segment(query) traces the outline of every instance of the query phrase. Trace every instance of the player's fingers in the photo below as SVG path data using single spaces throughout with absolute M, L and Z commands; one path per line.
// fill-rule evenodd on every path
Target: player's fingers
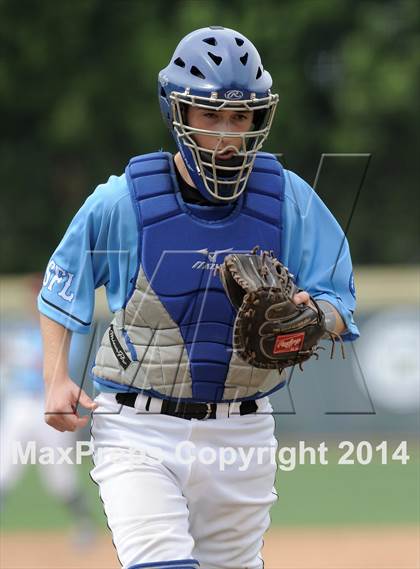
M 298 305 L 299 304 L 304 304 L 309 305 L 310 301 L 310 295 L 305 291 L 301 291 L 293 295 L 293 302 Z
M 57 421 L 59 427 L 58 430 L 67 431 L 73 432 L 81 428 L 85 427 L 89 419 L 89 416 L 79 417 L 73 414 L 65 414 L 60 417 Z
M 85 416 L 78 418 L 78 423 L 79 427 L 82 426 L 82 427 L 86 425 L 90 420 L 90 416 L 89 415 L 85 415 Z
M 83 406 L 83 407 L 92 411 L 97 408 L 98 405 L 82 390 L 81 389 L 78 398 L 78 403 Z
M 84 427 L 86 424 L 88 418 L 87 416 L 85 421 L 85 417 L 78 417 L 78 416 L 74 414 L 75 415 L 66 415 L 64 419 L 65 428 L 67 431 L 71 431 L 73 432 L 80 428 Z
M 46 423 L 61 432 L 68 431 L 74 431 L 85 426 L 89 420 L 89 416 L 79 417 L 75 412 L 71 404 L 67 404 L 58 409 L 53 412 L 45 412 L 45 419 Z
M 48 425 L 61 432 L 70 431 L 75 431 L 75 426 L 70 418 L 72 415 L 60 413 L 45 413 L 45 421 Z
M 47 414 L 47 412 L 44 416 L 45 423 L 49 426 L 61 432 L 64 432 L 64 428 L 61 423 L 61 419 L 54 414 Z

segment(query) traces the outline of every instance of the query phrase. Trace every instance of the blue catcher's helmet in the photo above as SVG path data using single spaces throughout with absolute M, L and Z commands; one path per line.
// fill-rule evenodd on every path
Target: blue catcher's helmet
M 237 198 L 244 190 L 258 152 L 269 133 L 279 96 L 271 93 L 272 80 L 270 74 L 264 70 L 257 50 L 247 38 L 236 31 L 218 26 L 211 26 L 191 32 L 179 43 L 168 66 L 159 73 L 158 84 L 161 111 L 173 135 L 191 177 L 201 194 L 211 201 L 231 201 Z M 252 130 L 239 133 L 203 130 L 189 126 L 186 119 L 188 105 L 215 111 L 224 110 L 234 110 L 238 112 L 253 111 L 253 125 Z M 241 139 L 240 149 L 235 148 L 235 155 L 227 160 L 218 160 L 222 141 L 230 138 Z M 210 150 L 199 146 L 194 138 L 196 134 L 217 137 L 216 149 Z

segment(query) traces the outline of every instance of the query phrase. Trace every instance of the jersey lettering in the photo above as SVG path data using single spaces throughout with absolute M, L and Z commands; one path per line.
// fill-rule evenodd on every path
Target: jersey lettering
M 64 300 L 68 302 L 72 301 L 74 297 L 74 293 L 67 294 L 72 283 L 74 276 L 74 274 L 67 271 L 62 268 L 58 265 L 52 260 L 51 260 L 47 268 L 44 278 L 43 282 L 43 286 L 47 286 L 48 291 L 53 291 L 53 289 L 57 288 L 57 285 L 63 285 L 57 293 Z

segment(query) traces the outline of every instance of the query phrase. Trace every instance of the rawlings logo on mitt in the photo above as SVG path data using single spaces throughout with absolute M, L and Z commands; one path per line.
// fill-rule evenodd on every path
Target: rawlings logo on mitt
M 319 339 L 326 333 L 324 314 L 312 298 L 314 308 L 304 305 L 296 305 L 292 300 L 295 293 L 299 292 L 288 269 L 283 265 L 270 253 L 260 252 L 255 248 L 251 254 L 228 254 L 219 270 L 221 281 L 232 305 L 238 310 L 234 325 L 233 338 L 233 347 L 239 357 L 258 368 L 280 369 L 302 363 L 317 353 Z

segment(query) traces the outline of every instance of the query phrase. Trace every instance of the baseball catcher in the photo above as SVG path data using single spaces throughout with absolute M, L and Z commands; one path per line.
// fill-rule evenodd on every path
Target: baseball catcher
M 277 448 L 269 396 L 286 384 L 277 371 L 316 356 L 321 336 L 342 334 L 345 341 L 352 341 L 360 335 L 353 319 L 355 295 L 349 246 L 339 225 L 313 189 L 298 175 L 284 168 L 275 155 L 261 151 L 271 129 L 279 96 L 272 91 L 272 79 L 254 45 L 242 33 L 216 25 L 193 31 L 181 40 L 166 66 L 159 72 L 157 93 L 162 116 L 177 144 L 177 153 L 158 151 L 132 157 L 123 174 L 111 176 L 106 184 L 100 184 L 79 210 L 48 264 L 39 301 L 44 339 L 44 374 L 46 385 L 46 422 L 61 432 L 85 426 L 87 418 L 78 416 L 77 402 L 92 411 L 93 468 L 90 475 L 98 485 L 117 553 L 124 569 L 211 569 L 262 569 L 263 534 L 269 525 L 269 509 L 277 497 L 273 487 L 277 468 L 270 452 L 241 468 L 240 456 L 225 470 L 218 461 L 204 459 L 210 449 Z M 105 284 L 108 304 L 114 315 L 99 344 L 91 374 L 97 395 L 94 401 L 68 376 L 69 332 L 89 333 L 94 312 L 95 289 Z M 249 254 L 228 254 L 220 272 L 227 296 L 216 271 L 223 254 L 236 251 Z M 230 301 L 238 311 L 232 343 L 232 313 Z M 183 459 L 186 441 L 194 447 L 187 461 Z M 299 273 L 298 289 L 290 273 Z
M 250 253 L 236 253 L 226 256 L 219 270 L 221 280 L 229 300 L 237 311 L 233 334 L 233 347 L 239 357 L 255 367 L 280 370 L 298 364 L 302 369 L 302 363 L 314 356 L 318 357 L 317 351 L 322 348 L 317 344 L 324 335 L 332 340 L 332 358 L 335 339 L 341 340 L 340 336 L 327 329 L 324 313 L 312 296 L 308 304 L 296 304 L 293 300 L 294 295 L 299 291 L 288 268 L 275 258 L 272 252 L 260 251 L 258 246 Z

